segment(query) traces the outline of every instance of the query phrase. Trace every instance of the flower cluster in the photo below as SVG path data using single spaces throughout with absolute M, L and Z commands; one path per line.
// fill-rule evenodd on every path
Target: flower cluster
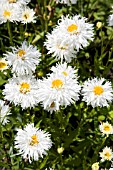
M 47 39 L 45 43 L 44 44 L 46 47 L 48 51 L 48 54 L 54 54 L 52 55 L 58 59 L 61 59 L 61 61 L 65 60 L 68 62 L 69 62 L 73 59 L 71 58 L 75 58 L 78 51 L 84 47 L 88 46 L 89 44 L 89 40 L 93 40 L 94 33 L 93 32 L 93 24 L 87 23 L 86 20 L 88 20 L 84 17 L 79 16 L 81 15 L 77 15 L 70 17 L 68 14 L 66 17 L 62 16 L 62 18 L 58 21 L 58 25 L 54 29 L 51 34 L 49 33 L 46 35 Z
M 0 0 L 0 24 L 5 23 L 9 21 L 10 22 L 20 22 L 24 24 L 26 24 L 32 22 L 36 22 L 36 20 L 35 13 L 32 8 L 31 10 L 27 5 L 30 1 L 31 0 Z
M 73 73 L 77 72 L 70 66 L 66 66 L 68 65 L 66 63 L 62 64 L 58 64 L 56 67 L 52 67 L 51 70 L 54 72 L 50 74 L 49 73 L 48 78 L 44 78 L 43 80 L 39 82 L 39 87 L 38 92 L 40 103 L 41 101 L 44 108 L 45 109 L 51 112 L 54 110 L 56 110 L 54 111 L 61 109 L 58 107 L 62 106 L 66 106 L 69 105 L 75 101 L 77 101 L 79 98 L 79 92 L 81 87 L 80 86 L 78 83 L 76 74 Z

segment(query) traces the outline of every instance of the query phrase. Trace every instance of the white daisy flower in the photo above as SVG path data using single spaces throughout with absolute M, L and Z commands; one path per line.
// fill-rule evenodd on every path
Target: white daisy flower
M 0 58 L 0 71 L 2 71 L 8 69 L 8 64 L 6 60 L 4 59 L 6 58 Z
M 112 149 L 109 149 L 111 148 L 106 146 L 103 150 L 103 151 L 99 153 L 101 158 L 101 160 L 102 162 L 106 160 L 107 160 L 111 161 L 113 157 L 113 154 Z
M 99 126 L 100 131 L 104 134 L 102 135 L 107 135 L 108 137 L 109 134 L 113 134 L 113 126 L 107 122 L 102 122 Z
M 108 24 L 109 26 L 113 26 L 113 14 L 111 14 L 110 16 L 109 14 L 108 20 Z
M 24 41 L 20 47 L 14 48 L 16 47 L 11 47 L 12 51 L 13 52 L 8 52 L 8 50 L 6 54 L 4 54 L 4 55 L 7 60 L 9 65 L 12 66 L 12 72 L 18 74 L 16 75 L 32 74 L 30 73 L 35 72 L 36 67 L 39 63 L 39 58 L 41 55 L 39 51 L 38 52 L 37 48 L 32 45 L 28 45 L 26 41 Z
M 21 11 L 21 14 L 20 19 L 21 23 L 25 24 L 33 22 L 34 23 L 36 23 L 36 19 L 35 12 L 34 13 L 33 9 L 28 8 L 30 7 L 24 6 Z
M 42 130 L 38 128 L 34 127 L 34 124 L 27 124 L 23 130 L 22 129 L 18 129 L 17 136 L 15 138 L 15 148 L 19 150 L 19 152 L 22 156 L 24 159 L 28 159 L 30 163 L 34 160 L 35 161 L 36 161 L 40 158 L 38 157 L 44 157 L 42 156 L 47 154 L 47 150 L 49 150 L 51 148 L 52 144 L 52 142 L 50 138 L 50 134 L 49 133 Z
M 99 170 L 99 162 L 96 162 L 92 164 L 92 170 Z
M 76 4 L 77 2 L 77 0 L 54 0 L 57 2 L 55 3 L 60 3 L 69 5 L 72 4 Z
M 8 21 L 12 22 L 16 21 L 14 22 L 19 21 L 19 16 L 20 18 L 19 13 L 19 12 L 18 8 L 13 8 L 15 7 L 11 4 L 7 3 L 0 3 L 0 10 L 1 8 L 0 13 L 0 24 L 5 23 Z
M 111 82 L 107 81 L 106 83 L 104 78 L 94 78 L 92 79 L 90 80 L 89 78 L 83 85 L 82 93 L 83 97 L 83 102 L 84 100 L 87 104 L 88 105 L 92 105 L 92 107 L 96 107 L 98 106 L 102 107 L 107 106 L 108 108 L 109 104 L 110 103 L 111 103 L 113 99 L 113 92 L 111 84 Z
M 25 109 L 29 107 L 30 107 L 30 108 L 35 106 L 36 104 L 37 106 L 38 100 L 38 93 L 37 95 L 38 81 L 32 76 L 33 77 L 29 76 L 30 77 L 26 76 L 22 76 L 20 77 L 14 77 L 9 79 L 7 84 L 5 84 L 5 89 L 3 91 L 3 95 L 5 95 L 5 97 L 4 98 L 13 103 L 16 105 L 21 105 L 22 108 Z
M 71 78 L 75 78 L 76 80 L 77 76 L 77 69 L 75 69 L 70 66 L 69 67 L 65 61 L 64 63 L 59 64 L 61 63 L 57 64 L 55 65 L 57 66 L 52 66 L 51 71 L 53 71 L 53 73 L 61 74 L 65 76 L 66 78 L 67 76 Z
M 68 62 L 69 62 L 73 59 L 71 58 L 76 58 L 76 56 L 77 52 L 74 50 L 74 46 L 64 37 L 64 35 L 62 36 L 61 31 L 59 35 L 59 29 L 54 29 L 50 35 L 49 33 L 46 35 L 47 39 L 44 43 L 44 44 L 46 47 L 48 51 L 48 54 L 53 54 L 54 57 L 57 57 L 55 58 L 61 60 L 62 63 L 63 59 L 67 61 Z
M 8 104 L 7 106 L 3 100 L 0 100 L 0 120 L 1 124 L 5 125 L 5 123 L 6 125 L 9 121 L 7 116 L 11 114 L 10 111 L 9 105 Z
M 73 45 L 76 49 L 78 51 L 84 47 L 88 46 L 89 44 L 89 40 L 93 40 L 94 33 L 93 32 L 93 24 L 87 23 L 87 18 L 83 17 L 79 16 L 81 15 L 76 15 L 72 17 L 69 17 L 69 15 L 65 16 L 67 17 L 62 16 L 62 18 L 58 21 L 58 25 L 57 28 L 59 31 L 59 36 L 61 33 L 64 38 L 66 41 L 66 37 L 68 43 Z
M 72 103 L 73 103 L 79 99 L 80 84 L 79 86 L 78 83 L 76 79 L 73 79 L 69 77 L 67 77 L 61 74 L 57 74 L 53 73 L 47 79 L 43 79 L 43 80 L 39 82 L 39 90 L 38 88 L 39 101 L 43 103 L 44 107 L 45 110 L 52 108 L 54 110 L 55 107 L 55 110 L 59 110 L 59 107 L 62 106 L 66 106 L 71 104 Z

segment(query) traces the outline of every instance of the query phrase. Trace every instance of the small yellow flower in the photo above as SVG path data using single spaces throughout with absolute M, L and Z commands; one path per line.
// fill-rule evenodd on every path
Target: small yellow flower
M 92 164 L 92 170 L 99 170 L 99 162 L 95 162 L 97 163 Z

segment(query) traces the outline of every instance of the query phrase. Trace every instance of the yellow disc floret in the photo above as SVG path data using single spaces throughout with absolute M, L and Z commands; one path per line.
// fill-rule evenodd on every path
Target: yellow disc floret
M 107 152 L 104 154 L 107 160 L 110 160 L 111 158 L 111 153 Z
M 109 125 L 104 125 L 104 130 L 106 131 L 110 131 L 111 129 Z
M 32 146 L 39 143 L 37 135 L 34 135 L 30 138 L 32 139 L 30 143 L 31 146 L 32 144 Z
M 30 16 L 28 13 L 26 13 L 23 15 L 23 19 L 27 20 Z
M 100 86 L 95 86 L 93 91 L 95 94 L 96 95 L 101 95 L 104 91 L 104 89 Z
M 6 10 L 3 12 L 3 16 L 7 18 L 9 18 L 11 14 L 11 12 Z
M 72 32 L 77 31 L 78 27 L 76 24 L 70 24 L 72 25 L 68 26 L 67 30 L 68 32 Z
M 16 3 L 16 0 L 8 0 L 9 3 Z
M 30 92 L 30 84 L 26 83 L 27 82 L 22 82 L 20 85 L 20 91 L 21 93 L 26 94 L 28 92 Z
M 52 88 L 61 89 L 63 85 L 63 81 L 59 79 L 56 79 L 52 81 L 52 87 L 51 85 Z
M 19 50 L 18 53 L 19 56 L 21 57 L 27 53 L 23 50 Z

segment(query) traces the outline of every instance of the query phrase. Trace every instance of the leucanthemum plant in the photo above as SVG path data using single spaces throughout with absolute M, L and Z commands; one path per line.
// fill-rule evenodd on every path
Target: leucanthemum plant
M 20 47 L 11 47 L 12 52 L 7 51 L 5 55 L 4 53 L 5 58 L 7 61 L 9 65 L 10 67 L 11 65 L 11 70 L 12 72 L 17 74 L 18 75 L 32 74 L 32 72 L 35 72 L 36 67 L 39 63 L 40 61 L 40 57 L 41 55 L 38 49 L 32 45 L 27 43 L 25 40 L 24 43 L 23 41 Z
M 66 38 L 68 43 L 72 44 L 76 49 L 78 51 L 84 47 L 88 46 L 89 44 L 89 39 L 91 42 L 94 38 L 92 37 L 94 36 L 93 29 L 93 24 L 87 23 L 87 18 L 83 17 L 79 16 L 81 15 L 77 15 L 70 17 L 72 16 L 67 15 L 66 17 L 64 16 L 61 17 L 61 19 L 59 19 L 57 27 L 58 31 L 59 29 L 59 34 L 65 35 L 64 36 L 64 38 Z
M 72 58 L 76 58 L 76 56 L 77 52 L 75 50 L 73 45 L 69 42 L 68 42 L 66 38 L 63 37 L 65 36 L 60 33 L 59 35 L 59 29 L 54 29 L 51 34 L 49 32 L 46 36 L 46 42 L 45 40 L 44 44 L 48 51 L 48 54 L 52 54 L 53 56 L 54 57 L 59 60 L 61 60 L 61 63 L 64 59 L 67 62 L 71 62 Z
M 38 82 L 34 77 L 29 75 L 30 76 L 22 76 L 18 77 L 14 76 L 13 78 L 8 79 L 8 83 L 6 84 L 5 85 L 5 89 L 3 91 L 4 98 L 12 103 L 14 103 L 15 107 L 17 105 L 21 105 L 22 108 L 25 109 L 29 107 L 30 108 L 31 108 L 37 105 L 38 101 L 38 91 L 37 93 L 38 86 Z
M 46 155 L 48 150 L 51 148 L 52 144 L 52 142 L 50 138 L 50 134 L 49 133 L 42 130 L 33 126 L 35 125 L 32 123 L 33 124 L 28 124 L 24 127 L 23 131 L 22 129 L 18 129 L 17 132 L 17 134 L 15 138 L 15 148 L 19 150 L 17 151 L 22 155 L 23 159 L 28 159 L 30 163 L 34 160 L 35 161 L 37 161 L 41 156 L 43 159 L 43 155 Z
M 102 162 L 107 161 L 105 160 L 111 161 L 113 158 L 113 153 L 111 148 L 106 146 L 105 149 L 104 147 L 102 152 L 99 152 L 101 159 Z
M 113 91 L 112 87 L 111 82 L 107 81 L 103 78 L 91 78 L 93 79 L 88 79 L 88 80 L 84 82 L 82 87 L 83 87 L 81 92 L 83 96 L 83 102 L 84 100 L 87 104 L 88 105 L 92 105 L 92 107 L 96 107 L 98 106 L 102 107 L 107 106 L 107 108 L 112 101 L 113 99 Z
M 113 134 L 113 127 L 110 123 L 106 122 L 101 122 L 101 125 L 100 123 L 99 128 L 103 135 L 105 135 L 110 136 L 108 135 Z
M 39 83 L 39 87 L 38 92 L 40 103 L 41 101 L 43 105 L 45 110 L 52 111 L 55 109 L 55 110 L 59 110 L 60 108 L 60 106 L 66 106 L 71 104 L 78 100 L 79 100 L 79 95 L 81 87 L 78 82 L 77 79 L 73 79 L 67 76 L 63 76 L 65 75 L 61 73 L 53 73 L 49 75 L 47 79 L 46 78 L 42 80 Z
M 25 6 L 24 5 L 21 9 L 20 19 L 21 23 L 25 24 L 29 23 L 33 22 L 31 23 L 36 23 L 36 18 L 34 10 L 29 8 L 30 7 Z
M 8 117 L 8 115 L 12 114 L 10 113 L 10 109 L 9 105 L 6 105 L 5 102 L 6 101 L 0 100 L 0 123 L 3 125 L 7 124 L 9 122 Z
M 89 45 L 89 40 L 92 41 L 93 39 L 94 34 L 93 31 L 93 24 L 87 23 L 86 20 L 88 20 L 84 17 L 79 16 L 81 15 L 76 15 L 72 17 L 71 18 L 68 14 L 65 18 L 65 16 L 60 17 L 62 18 L 58 20 L 58 25 L 54 29 L 51 34 L 48 33 L 46 37 L 47 37 L 46 41 L 44 43 L 48 51 L 48 54 L 53 54 L 56 58 L 61 59 L 61 61 L 65 60 L 68 62 L 69 62 L 73 59 L 71 58 L 76 58 L 76 55 L 79 50 Z

